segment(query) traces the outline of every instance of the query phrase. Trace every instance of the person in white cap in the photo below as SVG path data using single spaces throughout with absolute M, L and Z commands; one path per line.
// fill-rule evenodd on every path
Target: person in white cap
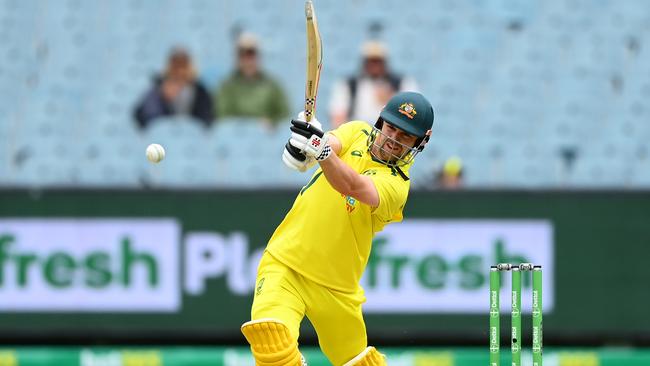
M 396 92 L 409 90 L 414 91 L 419 90 L 413 78 L 397 75 L 388 68 L 388 51 L 385 45 L 378 41 L 367 41 L 362 47 L 361 51 L 362 59 L 362 67 L 360 73 L 340 81 L 334 86 L 330 102 L 330 114 L 332 127 L 336 128 L 345 121 L 358 120 L 372 122 L 385 104 Z

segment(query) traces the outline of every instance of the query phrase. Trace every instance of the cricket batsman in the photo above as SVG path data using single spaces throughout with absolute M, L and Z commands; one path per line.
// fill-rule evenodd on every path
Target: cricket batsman
M 299 325 L 306 315 L 317 332 L 320 348 L 333 365 L 386 365 L 385 356 L 369 345 L 361 309 L 365 299 L 360 280 L 369 258 L 373 236 L 389 223 L 401 221 L 410 186 L 408 171 L 418 153 L 422 151 L 429 139 L 434 118 L 433 108 L 423 95 L 413 92 L 401 92 L 391 98 L 383 109 L 374 127 L 362 121 L 352 121 L 324 134 L 319 123 L 313 116 L 310 123 L 304 122 L 303 114 L 291 122 L 291 137 L 283 153 L 283 163 L 296 170 L 305 171 L 318 162 L 319 168 L 299 193 L 291 209 L 272 235 L 259 265 L 251 314 L 252 320 L 243 324 L 241 330 L 249 343 L 258 366 L 300 365 L 305 363 L 298 349 Z

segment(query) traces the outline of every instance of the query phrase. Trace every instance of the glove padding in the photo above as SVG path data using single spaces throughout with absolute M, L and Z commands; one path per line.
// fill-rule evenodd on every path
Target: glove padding
M 316 164 L 316 160 L 312 157 L 307 157 L 299 151 L 300 150 L 293 146 L 287 141 L 283 152 L 282 159 L 285 165 L 290 168 L 296 170 L 300 172 L 304 172 L 310 169 L 314 165 Z
M 319 161 L 327 159 L 331 154 L 332 150 L 328 143 L 328 137 L 317 125 L 294 119 L 291 121 L 292 125 L 291 128 L 292 134 L 289 141 L 290 145 L 296 148 L 307 157 L 312 157 Z M 321 124 L 316 121 L 316 123 Z

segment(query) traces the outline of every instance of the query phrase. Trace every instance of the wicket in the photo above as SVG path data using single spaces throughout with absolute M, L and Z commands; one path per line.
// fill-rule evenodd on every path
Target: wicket
M 490 366 L 500 366 L 500 272 L 510 271 L 512 275 L 511 314 L 511 344 L 512 366 L 520 366 L 522 345 L 521 332 L 521 295 L 522 285 L 521 280 L 522 272 L 532 271 L 532 348 L 533 366 L 542 366 L 542 266 L 529 263 L 524 263 L 517 265 L 513 265 L 506 263 L 500 263 L 490 267 L 490 328 L 489 332 L 490 352 Z

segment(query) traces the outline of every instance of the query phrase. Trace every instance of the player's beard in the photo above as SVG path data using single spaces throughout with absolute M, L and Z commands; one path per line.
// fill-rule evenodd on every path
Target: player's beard
M 377 137 L 379 141 L 376 141 L 372 146 L 373 152 L 372 150 L 373 155 L 377 157 L 381 160 L 386 162 L 390 164 L 395 163 L 404 153 L 406 149 L 404 146 L 402 146 L 386 136 L 379 134 Z
M 385 134 L 375 126 L 372 132 L 368 135 L 369 152 L 373 157 L 375 159 L 390 166 L 404 166 L 410 163 L 418 152 L 415 147 L 403 144 Z

